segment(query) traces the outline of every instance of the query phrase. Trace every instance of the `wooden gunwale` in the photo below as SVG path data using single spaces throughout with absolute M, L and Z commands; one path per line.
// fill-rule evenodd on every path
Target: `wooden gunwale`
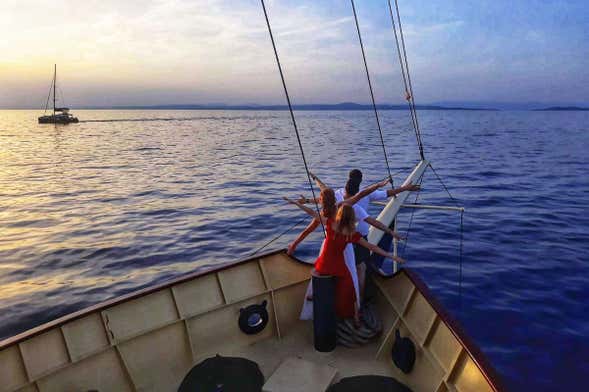
M 419 276 L 413 271 L 405 267 L 395 274 L 403 273 L 409 278 L 416 288 L 424 297 L 437 314 L 441 321 L 444 322 L 451 332 L 461 345 L 466 352 L 472 359 L 483 375 L 493 390 L 497 392 L 508 391 L 498 373 L 486 356 L 474 342 L 455 318 L 450 315 Z
M 277 249 L 240 259 L 237 261 L 222 264 L 216 267 L 208 268 L 189 273 L 159 284 L 142 289 L 108 300 L 99 303 L 78 311 L 71 313 L 49 322 L 4 340 L 0 342 L 0 350 L 2 350 L 48 331 L 55 327 L 59 327 L 69 322 L 79 319 L 92 313 L 104 310 L 124 302 L 139 298 L 163 289 L 169 288 L 178 284 L 186 282 L 205 275 L 215 273 L 258 259 L 281 253 L 285 249 Z M 297 258 L 289 256 L 295 261 L 308 265 L 309 264 Z

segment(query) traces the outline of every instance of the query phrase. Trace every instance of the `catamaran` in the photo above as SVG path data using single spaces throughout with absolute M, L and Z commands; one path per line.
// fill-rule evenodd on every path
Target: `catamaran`
M 38 122 L 41 124 L 62 124 L 77 123 L 80 121 L 75 117 L 69 113 L 69 108 L 65 107 L 56 107 L 56 92 L 57 88 L 56 81 L 56 65 L 54 65 L 54 75 L 52 83 L 46 104 L 45 109 L 44 115 L 38 118 Z M 49 115 L 45 115 L 48 109 L 49 99 L 52 94 L 53 100 L 53 113 Z
M 247 258 L 236 261 L 228 260 L 216 267 L 202 270 L 80 310 L 0 342 L 0 392 L 33 391 L 195 391 L 216 392 L 243 391 L 292 392 L 296 391 L 339 392 L 359 391 L 496 392 L 505 390 L 500 378 L 482 352 L 444 308 L 414 271 L 394 265 L 392 276 L 370 275 L 373 291 L 370 305 L 380 334 L 368 341 L 358 338 L 357 347 L 335 346 L 336 332 L 324 323 L 334 312 L 326 298 L 332 295 L 323 283 L 332 278 L 313 275 L 313 266 L 279 249 L 261 253 L 260 249 Z M 407 95 L 420 151 L 420 158 L 402 185 L 421 183 L 426 170 L 434 167 L 424 156 L 405 56 L 400 55 Z M 377 219 L 392 229 L 401 208 L 463 209 L 456 207 L 407 204 L 409 192 L 402 192 L 387 202 Z M 396 239 L 372 227 L 367 241 L 397 252 Z M 261 1 L 297 138 L 298 132 L 265 4 Z M 308 284 L 313 281 L 313 321 L 301 320 L 300 314 Z M 312 185 L 302 147 L 299 143 L 311 189 Z M 353 0 L 351 1 L 360 41 L 361 37 Z M 402 40 L 399 12 L 397 8 L 397 22 Z M 394 27 L 393 10 L 388 0 Z M 374 104 L 379 130 L 378 113 Z

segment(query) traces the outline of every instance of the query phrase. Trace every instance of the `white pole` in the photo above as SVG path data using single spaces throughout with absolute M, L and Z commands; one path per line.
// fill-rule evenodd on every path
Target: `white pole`
M 376 219 L 388 226 L 393 222 L 401 206 L 408 198 L 411 192 L 407 191 L 404 191 L 388 202 L 386 206 L 381 212 Z M 424 160 L 419 162 L 403 184 L 404 186 L 410 183 L 417 183 L 419 179 L 429 164 L 429 162 Z M 367 241 L 373 244 L 378 244 L 384 234 L 385 233 L 373 227 L 370 227 Z
M 417 204 L 404 204 L 400 207 L 405 208 L 409 208 L 426 209 L 439 210 L 460 211 L 462 212 L 465 211 L 464 207 L 442 206 L 429 205 Z
M 402 207 L 400 208 L 408 208 L 423 209 L 440 210 L 459 211 L 461 212 L 465 211 L 465 207 L 445 206 L 426 205 L 422 204 L 404 204 L 400 206 Z M 389 204 L 386 202 L 374 201 L 370 203 L 383 206 L 385 206 Z

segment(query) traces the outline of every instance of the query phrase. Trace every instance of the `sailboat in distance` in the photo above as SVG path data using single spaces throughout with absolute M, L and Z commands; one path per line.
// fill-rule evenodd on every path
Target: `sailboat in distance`
M 44 115 L 38 118 L 38 122 L 41 124 L 62 124 L 77 123 L 80 121 L 75 117 L 69 113 L 69 108 L 65 107 L 56 107 L 56 65 L 54 65 L 54 76 L 48 97 L 47 98 Z M 53 97 L 53 114 L 45 115 L 47 111 L 50 97 L 51 97 L 51 92 Z

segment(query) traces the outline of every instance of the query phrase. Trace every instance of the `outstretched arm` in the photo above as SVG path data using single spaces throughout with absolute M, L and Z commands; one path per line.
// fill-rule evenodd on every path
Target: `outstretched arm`
M 313 219 L 310 223 L 297 237 L 288 247 L 287 253 L 288 255 L 292 255 L 296 249 L 296 248 L 300 242 L 301 242 L 311 233 L 319 226 L 319 220 L 315 219 Z
M 391 197 L 396 195 L 405 191 L 420 191 L 422 187 L 418 184 L 412 184 L 411 182 L 408 184 L 395 189 L 391 189 L 387 190 L 387 197 Z
M 404 240 L 405 238 L 400 235 L 393 230 L 388 227 L 381 222 L 376 219 L 369 216 L 369 217 L 365 218 L 364 221 L 369 224 L 386 233 L 390 235 L 394 238 L 398 240 Z
M 318 199 L 316 198 L 308 198 L 303 195 L 300 195 L 300 198 L 296 201 L 302 204 L 312 204 L 310 203 L 320 204 Z
M 314 210 L 298 202 L 299 201 L 292 200 L 287 197 L 282 198 L 290 204 L 291 204 L 295 205 L 312 217 L 316 219 L 317 219 L 321 218 L 318 215 L 317 211 Z
M 363 198 L 367 196 L 378 189 L 387 185 L 390 181 L 389 179 L 385 179 L 385 180 L 379 182 L 371 185 L 359 192 L 355 195 L 345 200 L 345 203 L 352 205 L 354 204 Z
M 362 238 L 357 242 L 357 243 L 373 252 L 374 253 L 378 254 L 386 258 L 390 258 L 400 263 L 404 263 L 406 261 L 398 256 L 394 256 L 393 253 L 384 251 L 384 250 L 379 247 L 375 245 L 370 243 Z
M 310 172 L 309 171 L 309 176 L 315 181 L 320 190 L 321 191 L 322 191 L 327 188 L 328 188 L 314 173 Z

